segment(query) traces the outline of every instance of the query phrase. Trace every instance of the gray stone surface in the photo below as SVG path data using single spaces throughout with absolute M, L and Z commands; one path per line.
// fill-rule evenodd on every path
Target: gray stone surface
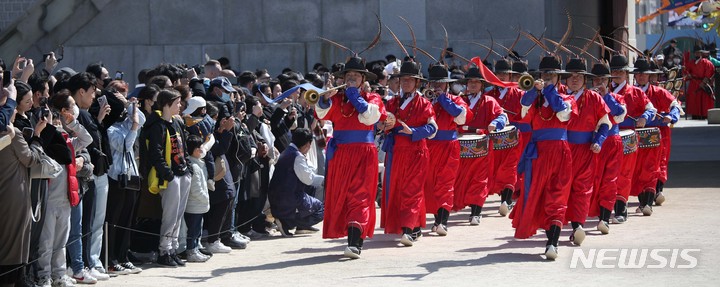
M 150 26 L 146 28 L 150 30 L 151 44 L 156 45 L 183 44 L 218 43 L 222 43 L 223 39 L 223 31 L 221 26 L 223 23 L 223 0 L 190 1 L 184 0 L 180 1 L 176 0 L 156 0 L 150 2 L 149 10 L 153 12 L 150 21 Z M 130 13 L 126 9 L 123 13 Z
M 294 1 L 274 0 L 263 1 L 263 18 L 265 38 L 267 42 L 295 42 L 316 41 L 317 37 L 321 31 L 321 0 L 298 0 Z
M 322 23 L 322 33 L 319 35 L 332 40 L 337 39 L 343 39 L 347 41 L 361 41 L 370 39 L 375 36 L 377 30 L 376 19 L 376 14 L 380 10 L 379 0 L 366 1 L 346 0 L 336 1 L 338 0 L 324 0 L 322 3 L 322 16 L 320 20 Z
M 233 43 L 266 42 L 265 34 L 263 31 L 265 26 L 264 21 L 264 16 L 263 1 L 247 1 L 225 0 L 224 5 L 223 23 L 224 39 L 226 43 Z
M 400 40 L 411 40 L 411 35 L 407 25 L 399 16 L 401 16 L 407 20 L 413 28 L 415 36 L 418 41 L 427 39 L 427 20 L 429 17 L 426 13 L 426 1 L 400 0 L 380 0 L 380 17 L 384 24 L 391 28 Z
M 110 1 L 100 13 L 89 22 L 70 39 L 66 43 L 66 45 L 84 46 L 93 45 L 126 45 L 130 43 L 134 45 L 146 45 L 150 44 L 150 10 L 151 2 L 141 1 Z M 118 11 L 134 11 L 131 13 L 118 13 Z

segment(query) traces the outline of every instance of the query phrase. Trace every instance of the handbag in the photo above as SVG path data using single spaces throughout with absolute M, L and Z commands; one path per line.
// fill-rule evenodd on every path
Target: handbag
M 126 172 L 118 175 L 118 182 L 121 189 L 132 191 L 140 191 L 141 185 L 141 180 L 139 176 L 135 175 L 130 175 L 126 167 Z M 137 170 L 135 166 L 135 162 L 130 153 L 125 151 L 123 151 L 125 159 L 131 163 L 133 170 Z
M 32 145 L 29 147 L 39 155 L 40 165 L 36 166 L 30 168 L 30 177 L 33 179 L 53 179 L 60 175 L 63 171 L 63 167 L 53 159 L 48 156 L 43 150 Z

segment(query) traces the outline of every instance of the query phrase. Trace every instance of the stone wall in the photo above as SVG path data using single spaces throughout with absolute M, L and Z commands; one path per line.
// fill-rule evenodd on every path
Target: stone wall
M 7 43 L 0 42 L 0 56 L 8 60 L 12 55 L 10 43 L 27 55 L 36 58 L 60 44 L 65 45 L 65 59 L 60 65 L 82 70 L 90 62 L 102 60 L 112 75 L 116 69 L 124 71 L 128 79 L 134 79 L 139 70 L 162 62 L 196 64 L 203 63 L 205 54 L 212 58 L 228 57 L 233 67 L 239 70 L 268 69 L 272 75 L 277 75 L 283 67 L 288 67 L 305 72 L 317 61 L 327 65 L 344 60 L 350 54 L 318 40 L 319 35 L 346 45 L 356 51 L 364 49 L 377 31 L 376 14 L 381 18 L 383 24 L 391 28 L 404 43 L 410 43 L 410 34 L 405 24 L 398 16 L 406 18 L 413 26 L 418 46 L 438 57 L 444 36 L 441 23 L 447 28 L 451 47 L 459 54 L 468 58 L 478 55 L 484 56 L 488 51 L 466 41 L 476 40 L 490 46 L 490 30 L 496 43 L 508 46 L 515 40 L 517 26 L 538 35 L 547 27 L 547 36 L 558 40 L 565 31 L 566 21 L 563 10 L 568 9 L 574 16 L 575 35 L 592 36 L 591 31 L 579 23 L 597 25 L 598 0 L 577 2 L 568 0 L 527 1 L 521 0 L 303 0 L 205 0 L 201 1 L 189 0 L 38 0 L 57 7 L 44 11 L 51 17 L 55 10 L 71 9 L 72 13 L 51 29 L 34 31 L 43 34 L 34 41 L 21 41 L 32 37 L 21 24 L 14 32 L 0 33 L 0 40 L 13 39 Z M 380 59 L 389 53 L 401 57 L 403 53 L 392 40 L 387 29 L 383 28 L 382 42 L 374 49 L 363 54 L 364 58 L 371 60 Z M 536 48 L 529 57 L 531 67 L 537 65 L 542 50 Z M 514 48 L 522 52 L 528 50 L 532 43 L 523 38 Z M 417 54 L 426 68 L 430 62 L 427 57 Z M 507 53 L 496 44 L 495 50 L 501 54 Z M 491 60 L 498 59 L 493 54 Z
M 37 0 L 2 0 L 0 3 L 0 32 L 6 29 L 5 28 L 9 26 L 19 17 L 25 14 L 29 7 L 38 2 Z

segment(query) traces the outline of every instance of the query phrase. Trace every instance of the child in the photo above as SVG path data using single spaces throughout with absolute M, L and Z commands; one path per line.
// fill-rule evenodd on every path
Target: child
M 192 171 L 192 176 L 189 195 L 185 212 L 184 217 L 188 229 L 187 234 L 187 246 L 186 250 L 188 262 L 203 262 L 208 261 L 209 257 L 201 253 L 198 248 L 198 243 L 202 230 L 202 224 L 203 214 L 209 211 L 210 206 L 207 182 L 208 174 L 205 164 L 202 158 L 202 139 L 196 135 L 189 135 L 187 142 L 187 149 L 190 154 L 189 160 Z

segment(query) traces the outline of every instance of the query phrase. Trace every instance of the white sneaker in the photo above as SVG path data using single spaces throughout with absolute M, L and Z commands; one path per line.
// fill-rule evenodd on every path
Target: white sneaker
M 647 205 L 643 207 L 641 211 L 644 216 L 651 216 L 653 212 L 652 207 L 649 205 Z
M 434 225 L 431 230 L 432 232 L 436 232 L 439 236 L 445 236 L 448 234 L 447 229 L 447 227 L 443 224 L 437 224 L 439 225 Z
M 55 287 L 74 287 L 75 285 L 72 281 L 70 277 L 66 275 L 63 275 L 63 276 L 57 279 L 53 280 L 52 286 Z
M 110 276 L 107 274 L 101 272 L 97 269 L 93 268 L 90 268 L 89 271 L 90 276 L 95 278 L 99 281 L 102 281 L 109 280 Z
M 500 206 L 499 210 L 499 214 L 504 217 L 509 213 L 510 209 L 507 203 L 503 201 Z
M 360 252 L 358 248 L 354 246 L 347 246 L 344 252 L 344 256 L 351 259 L 359 259 L 360 257 Z
M 188 250 L 186 251 L 187 257 L 187 262 L 205 262 L 210 258 L 205 255 L 201 253 L 200 253 L 198 249 L 191 249 L 193 250 Z
M 657 192 L 655 199 L 655 205 L 660 206 L 665 202 L 666 198 L 663 193 L 664 192 Z
M 126 275 L 130 274 L 130 271 L 126 269 L 122 266 L 119 264 L 112 266 L 109 267 L 109 273 L 112 274 L 122 275 Z
M 558 256 L 558 248 L 552 245 L 547 245 L 546 248 L 545 255 L 547 260 L 555 260 Z
M 231 248 L 226 246 L 218 239 L 217 241 L 212 243 L 208 243 L 205 247 L 205 249 L 209 252 L 214 254 L 217 253 L 229 253 L 233 250 Z
M 403 234 L 400 241 L 401 243 L 402 244 L 407 247 L 413 246 L 413 241 L 414 241 L 411 235 L 409 234 Z
M 248 244 L 251 240 L 251 238 L 240 233 L 241 232 L 235 231 L 234 231 L 231 237 L 237 241 L 243 242 L 246 244 Z
M 121 266 L 130 272 L 130 274 L 137 274 L 143 271 L 143 269 L 135 266 L 130 262 L 120 263 Z
M 481 224 L 480 223 L 480 216 L 472 216 L 470 219 L 470 225 L 474 225 L 473 226 Z
M 49 277 L 42 277 L 44 278 L 40 278 L 37 282 L 37 285 L 35 286 L 44 287 L 52 287 L 52 283 L 53 283 L 52 279 Z
M 598 224 L 597 226 L 597 230 L 601 232 L 603 234 L 609 234 L 609 228 L 610 230 L 608 223 L 605 223 L 607 222 L 601 220 Z
M 580 246 L 584 240 L 586 236 L 586 234 L 582 226 L 580 226 L 574 230 L 572 235 L 571 238 L 572 241 L 574 245 Z
M 90 275 L 90 273 L 87 268 L 84 268 L 83 270 L 77 273 L 72 275 L 72 279 L 73 279 L 77 282 L 75 283 L 84 284 L 96 284 L 98 280 L 94 277 Z

